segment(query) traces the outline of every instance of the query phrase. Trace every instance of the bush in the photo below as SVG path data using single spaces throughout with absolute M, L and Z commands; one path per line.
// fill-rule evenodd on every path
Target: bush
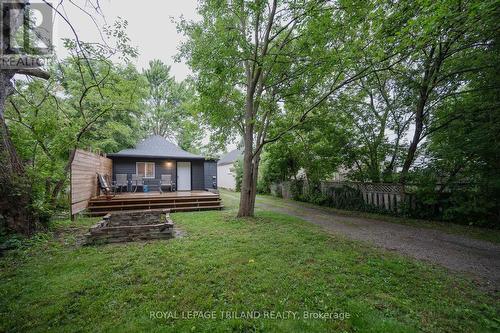
M 305 180 L 299 179 L 301 180 L 292 180 L 290 184 L 290 191 L 294 199 L 298 201 L 307 202 L 317 205 L 330 207 L 339 209 L 371 212 L 384 213 L 389 213 L 381 208 L 371 205 L 365 203 L 361 191 L 357 189 L 345 185 L 341 187 L 330 187 L 324 194 L 321 190 L 321 183 L 315 182 L 305 185 Z
M 436 185 L 430 182 L 426 184 L 419 184 L 412 186 L 412 193 L 408 194 L 403 201 L 399 202 L 397 212 L 373 205 L 365 203 L 362 192 L 356 188 L 345 185 L 338 187 L 330 187 L 323 193 L 319 182 L 306 184 L 304 180 L 290 180 L 290 192 L 294 200 L 340 209 L 401 216 L 420 219 L 448 221 L 454 223 L 496 228 L 500 227 L 499 218 L 500 214 L 498 200 L 483 191 L 482 187 L 468 185 L 459 187 L 449 188 L 445 191 L 436 191 Z
M 301 199 L 303 195 L 304 180 L 300 179 L 298 180 L 291 180 L 290 183 L 290 193 L 292 197 L 293 198 L 300 201 L 306 201 Z
M 262 194 L 269 194 L 270 192 L 270 184 L 266 182 L 263 180 L 259 179 L 257 183 L 257 193 Z
M 304 192 L 304 180 L 291 181 L 290 189 L 292 196 L 297 200 L 311 203 L 319 205 L 349 210 L 365 210 L 369 207 L 363 201 L 362 193 L 358 190 L 347 186 L 329 188 L 324 194 L 321 190 L 320 183 L 310 183 Z
M 234 168 L 236 187 L 236 192 L 240 192 L 241 190 L 242 181 L 243 175 L 243 164 L 241 160 L 237 160 L 234 164 Z
M 329 196 L 329 206 L 334 207 L 339 209 L 352 210 L 368 210 L 369 208 L 365 203 L 363 199 L 361 191 L 357 189 L 343 185 L 345 186 L 338 188 L 331 188 L 328 190 Z
M 404 215 L 415 218 L 441 220 L 461 224 L 484 226 L 498 228 L 498 221 L 492 213 L 495 211 L 494 201 L 489 199 L 480 191 L 469 187 L 460 189 L 456 188 L 446 192 L 437 192 L 432 190 L 424 189 L 417 190 L 412 197 L 412 202 L 406 202 L 403 211 Z

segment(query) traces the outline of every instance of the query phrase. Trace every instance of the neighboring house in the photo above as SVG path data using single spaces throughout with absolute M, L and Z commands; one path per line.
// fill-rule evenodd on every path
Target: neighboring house
M 162 174 L 170 174 L 175 186 L 178 191 L 203 190 L 217 188 L 217 161 L 206 159 L 202 156 L 190 153 L 182 149 L 171 142 L 160 136 L 155 135 L 149 137 L 137 144 L 135 148 L 123 150 L 117 153 L 107 155 L 113 162 L 113 178 L 118 174 L 127 174 L 128 179 L 131 180 L 133 174 L 144 178 L 146 184 L 150 178 L 151 182 L 160 180 Z
M 236 173 L 234 167 L 234 165 L 237 160 L 242 158 L 242 151 L 237 149 L 231 151 L 224 156 L 218 161 L 217 166 L 217 173 L 218 185 L 219 187 L 234 190 L 236 189 Z

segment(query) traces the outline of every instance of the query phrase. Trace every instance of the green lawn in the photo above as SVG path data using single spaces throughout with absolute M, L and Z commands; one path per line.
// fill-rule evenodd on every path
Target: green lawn
M 285 215 L 260 211 L 254 219 L 238 220 L 233 217 L 235 200 L 224 201 L 230 210 L 172 214 L 174 222 L 186 232 L 186 236 L 172 240 L 86 247 L 76 246 L 75 237 L 96 220 L 82 219 L 75 225 L 65 220 L 54 223 L 51 232 L 40 236 L 0 259 L 0 331 L 71 332 L 75 331 L 154 332 L 282 331 L 287 332 L 343 331 L 366 332 L 485 332 L 499 330 L 499 307 L 494 298 L 481 292 L 470 282 L 441 269 L 324 233 L 313 225 Z M 262 316 L 286 312 L 291 317 L 296 313 L 297 319 L 222 319 L 220 311 L 255 311 Z M 216 319 L 152 318 L 151 313 L 157 311 L 180 317 L 198 314 L 190 311 L 215 311 Z M 342 320 L 304 319 L 304 311 L 315 313 L 349 313 L 350 318 Z

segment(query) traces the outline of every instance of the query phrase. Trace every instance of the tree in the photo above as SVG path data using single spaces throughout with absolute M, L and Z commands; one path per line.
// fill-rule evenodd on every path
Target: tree
M 27 173 L 26 167 L 34 164 L 33 160 L 22 161 L 17 149 L 12 143 L 4 113 L 8 95 L 22 91 L 22 84 L 17 86 L 20 90 L 15 90 L 12 81 L 14 74 L 25 74 L 31 77 L 39 77 L 46 80 L 51 79 L 50 83 L 44 85 L 39 82 L 35 83 L 31 82 L 25 85 L 33 94 L 33 99 L 26 98 L 24 106 L 31 109 L 27 113 L 33 112 L 35 116 L 49 121 L 45 123 L 41 120 L 36 125 L 32 115 L 25 114 L 23 109 L 18 108 L 14 100 L 18 96 L 14 95 L 7 105 L 13 109 L 9 121 L 16 121 L 30 131 L 36 142 L 35 148 L 42 149 L 47 154 L 49 162 L 53 170 L 57 169 L 56 162 L 51 159 L 57 156 L 57 150 L 50 152 L 47 145 L 43 145 L 45 139 L 43 133 L 44 126 L 50 127 L 54 120 L 53 113 L 44 119 L 43 114 L 37 112 L 50 110 L 45 103 L 53 103 L 49 107 L 61 108 L 56 95 L 65 89 L 67 94 L 62 99 L 68 98 L 67 105 L 71 107 L 75 112 L 81 115 L 84 122 L 77 133 L 70 141 L 77 147 L 84 135 L 88 133 L 106 111 L 101 109 L 96 111 L 97 116 L 85 114 L 85 103 L 96 90 L 102 102 L 103 97 L 102 92 L 104 82 L 109 73 L 98 77 L 93 66 L 99 66 L 113 56 L 120 55 L 125 62 L 129 56 L 134 56 L 137 52 L 128 46 L 128 37 L 123 33 L 117 33 L 126 27 L 126 22 L 116 22 L 114 27 L 105 28 L 103 36 L 116 37 L 117 45 L 114 49 L 107 44 L 95 43 L 91 44 L 80 41 L 75 29 L 61 11 L 62 3 L 56 8 L 46 2 L 55 12 L 65 20 L 75 34 L 75 40 L 66 40 L 66 47 L 71 49 L 73 56 L 64 64 L 43 70 L 36 68 L 9 70 L 2 69 L 0 87 L 0 119 L 2 127 L 2 144 L 0 157 L 2 161 L 1 189 L 0 214 L 5 221 L 0 221 L 10 229 L 26 234 L 30 234 L 36 230 L 39 225 L 40 215 L 44 213 L 39 211 L 35 192 L 36 186 L 31 181 L 31 175 Z M 67 177 L 60 177 L 57 172 L 54 181 L 51 176 L 45 184 L 46 194 L 53 206 L 64 185 Z M 80 82 L 80 93 L 78 98 L 71 100 L 75 96 L 68 92 L 79 84 L 74 82 L 67 82 L 64 76 L 69 73 L 63 73 L 63 79 L 59 82 L 53 76 L 69 64 L 78 72 L 77 78 Z M 19 1 L 23 6 L 19 7 L 14 16 L 14 22 L 20 22 L 19 18 L 25 16 L 26 6 L 24 1 Z M 63 174 L 67 174 L 72 160 L 72 154 L 63 169 Z M 4 36 L 2 46 L 3 51 L 8 44 L 10 36 Z M 7 14 L 12 18 L 12 12 L 1 12 L 4 20 Z M 66 126 L 77 126 L 82 124 L 70 123 Z M 14 33 L 19 29 L 20 23 L 15 26 Z M 55 87 L 54 82 L 65 83 Z M 55 93 L 49 89 L 57 89 Z M 37 156 L 34 151 L 31 156 Z M 96 10 L 100 9 L 97 3 Z M 20 144 L 21 150 L 25 148 Z M 4 34 L 9 31 L 3 30 Z M 31 91 L 32 86 L 35 90 Z
M 149 62 L 149 67 L 143 72 L 148 82 L 149 91 L 149 95 L 146 99 L 147 111 L 144 124 L 145 130 L 149 133 L 165 137 L 177 142 L 180 147 L 186 150 L 193 151 L 198 151 L 201 140 L 201 130 L 195 121 L 195 113 L 193 110 L 193 101 L 196 97 L 192 88 L 192 84 L 188 81 L 178 83 L 170 74 L 170 67 L 161 61 L 156 59 Z
M 45 83 L 38 80 L 16 82 L 16 94 L 11 96 L 6 114 L 13 140 L 23 160 L 32 161 L 26 167 L 29 171 L 31 183 L 34 187 L 33 192 L 38 203 L 45 205 L 47 209 L 54 209 L 58 199 L 67 182 L 70 168 L 74 156 L 72 152 L 79 147 L 90 147 L 112 152 L 130 146 L 141 136 L 138 114 L 143 96 L 143 78 L 132 65 L 116 65 L 102 59 L 92 61 L 93 73 L 99 82 L 99 87 L 84 86 L 85 80 L 91 80 L 90 72 L 78 63 L 78 58 L 71 57 L 60 62 L 52 71 L 51 79 Z M 35 185 L 41 185 L 37 190 Z
M 174 104 L 179 102 L 174 99 L 174 88 L 175 80 L 170 74 L 170 66 L 168 66 L 161 61 L 156 59 L 149 62 L 149 68 L 143 72 L 148 82 L 149 91 L 149 95 L 146 101 L 148 112 L 145 124 L 146 130 L 153 134 L 166 137 L 172 135 L 175 126 L 177 115 L 173 112 Z
M 11 81 L 15 74 L 22 74 L 34 77 L 39 77 L 43 79 L 48 79 L 50 74 L 39 68 L 3 69 L 0 70 L 0 131 L 1 135 L 0 144 L 0 163 L 1 167 L 0 184 L 2 189 L 0 203 L 0 215 L 7 227 L 19 232 L 26 234 L 32 233 L 35 229 L 37 225 L 37 217 L 33 213 L 29 182 L 27 181 L 23 164 L 11 140 L 9 132 L 4 116 L 5 105 L 8 97 L 13 93 L 13 86 Z M 27 1 L 23 0 L 19 0 L 14 3 L 15 7 L 11 10 L 5 10 L 9 7 L 2 7 L 1 18 L 2 23 L 7 22 L 11 22 L 10 27 L 11 31 L 2 26 L 2 35 L 0 39 L 0 46 L 1 54 L 5 54 L 10 45 L 11 38 L 16 36 L 19 32 L 22 25 L 26 10 Z
M 197 86 L 204 114 L 210 123 L 223 135 L 227 136 L 236 128 L 244 139 L 243 176 L 238 216 L 253 216 L 260 158 L 265 145 L 278 141 L 285 135 L 305 122 L 309 114 L 347 85 L 366 75 L 385 59 L 373 58 L 368 64 L 361 61 L 364 52 L 372 46 L 373 27 L 380 19 L 373 2 L 359 4 L 347 3 L 343 6 L 321 1 L 272 1 L 209 1 L 201 4 L 199 12 L 203 19 L 199 22 L 180 22 L 180 29 L 189 37 L 181 50 L 199 80 Z
M 360 181 L 369 181 L 376 182 L 392 180 L 395 169 L 399 161 L 399 153 L 411 120 L 410 103 L 412 91 L 403 83 L 396 70 L 400 66 L 396 66 L 391 70 L 370 75 L 360 80 L 346 89 L 331 107 L 341 113 L 348 119 L 345 123 L 348 133 L 348 149 L 344 149 L 343 165 L 349 172 L 351 178 Z
M 444 219 L 462 223 L 486 225 L 496 227 L 500 221 L 500 82 L 498 74 L 500 70 L 500 50 L 498 35 L 492 40 L 487 50 L 473 60 L 476 66 L 483 69 L 466 74 L 467 88 L 460 94 L 456 95 L 438 108 L 435 113 L 434 127 L 454 118 L 454 121 L 429 135 L 428 147 L 425 153 L 430 163 L 420 170 L 423 179 L 416 178 L 420 182 L 427 181 L 434 192 L 448 194 L 446 207 L 443 212 Z
M 325 180 L 330 180 L 341 165 L 345 160 L 345 148 L 349 140 L 351 132 L 349 130 L 352 126 L 349 119 L 341 112 L 332 112 L 330 105 L 326 104 L 309 116 L 308 120 L 291 132 L 286 134 L 278 141 L 267 147 L 264 156 L 263 171 L 264 175 L 260 179 L 268 183 L 290 180 L 297 180 L 298 176 L 303 177 L 312 183 L 316 183 Z
M 345 160 L 353 178 L 363 181 L 393 181 L 399 179 L 402 183 L 406 182 L 407 175 L 415 160 L 419 150 L 424 153 L 425 148 L 422 144 L 429 135 L 443 129 L 456 119 L 457 114 L 446 118 L 436 116 L 436 112 L 450 100 L 467 91 L 467 75 L 477 75 L 482 69 L 491 65 L 484 62 L 480 64 L 472 59 L 480 59 L 487 50 L 494 32 L 491 25 L 494 15 L 493 3 L 472 1 L 461 4 L 454 1 L 431 4 L 415 1 L 417 2 L 403 2 L 392 10 L 382 26 L 383 33 L 379 35 L 381 43 L 395 44 L 403 57 L 401 62 L 385 72 L 374 73 L 360 80 L 346 90 L 332 107 L 345 113 L 354 126 Z M 413 130 L 410 144 L 405 146 L 405 137 L 409 130 Z M 399 176 L 394 173 L 398 167 L 403 168 Z M 366 53 L 367 57 L 372 58 L 372 54 Z
M 414 90 L 415 98 L 413 116 L 414 132 L 404 160 L 400 177 L 400 182 L 405 184 L 408 172 L 415 158 L 418 146 L 427 136 L 447 125 L 453 118 L 438 126 L 433 123 L 433 112 L 450 97 L 461 93 L 466 85 L 464 78 L 469 73 L 476 73 L 481 69 L 471 60 L 486 51 L 495 29 L 488 31 L 484 28 L 490 24 L 483 25 L 498 17 L 498 7 L 495 1 L 469 1 L 465 2 L 447 1 L 441 1 L 430 4 L 418 1 L 405 4 L 403 10 L 411 17 L 405 17 L 406 25 L 403 34 L 402 43 L 415 50 L 404 63 L 407 82 Z M 414 12 L 418 12 L 419 16 L 411 16 Z

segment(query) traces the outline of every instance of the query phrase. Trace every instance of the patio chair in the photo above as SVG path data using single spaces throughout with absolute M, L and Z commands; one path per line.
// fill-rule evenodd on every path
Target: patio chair
M 172 190 L 172 175 L 170 174 L 163 174 L 162 176 L 161 174 L 160 188 L 160 192 L 162 192 L 162 187 L 164 186 L 168 186 L 171 192 Z
M 122 193 L 123 187 L 128 188 L 128 185 L 127 174 L 115 174 L 116 181 L 115 186 L 120 189 L 120 193 L 121 191 Z
M 144 183 L 143 178 L 135 174 L 133 174 L 132 177 L 132 186 L 135 186 L 133 190 L 133 192 L 136 192 L 138 186 L 144 186 Z
M 100 189 L 107 196 L 113 196 L 116 190 L 116 186 L 109 180 L 109 176 L 103 174 L 97 173 L 98 181 Z

